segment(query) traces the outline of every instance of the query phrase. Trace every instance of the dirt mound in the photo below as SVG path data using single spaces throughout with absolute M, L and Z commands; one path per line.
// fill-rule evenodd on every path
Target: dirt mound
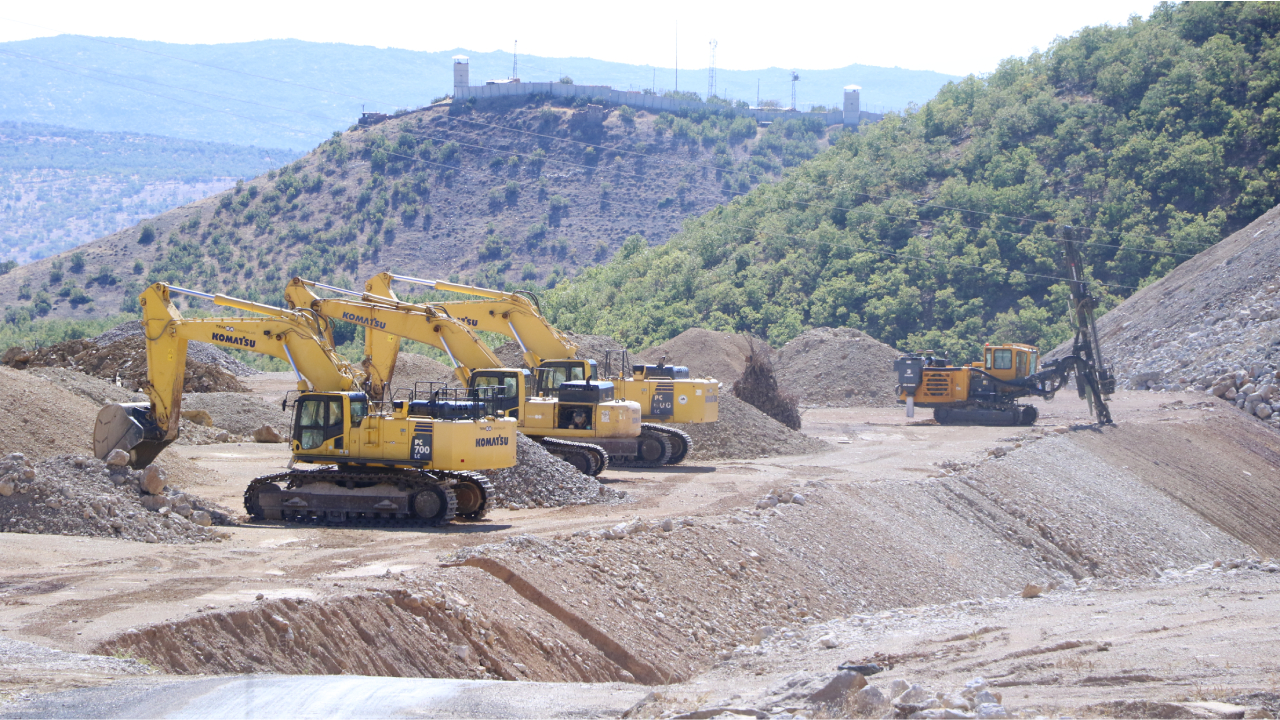
M 402 352 L 398 355 L 393 375 L 392 384 L 393 389 L 413 389 L 416 382 L 440 382 L 456 386 L 460 384 L 453 370 L 448 366 L 427 356 Z
M 603 365 L 606 351 L 621 351 L 625 349 L 621 343 L 610 336 L 577 334 L 570 332 L 564 333 L 578 348 L 576 355 L 577 359 L 595 360 L 598 364 Z
M 188 359 L 207 364 L 215 365 L 237 376 L 259 375 L 260 371 L 236 359 L 217 346 L 197 341 L 190 341 L 188 345 Z M 100 346 L 107 346 L 130 337 L 142 337 L 142 323 L 130 321 L 117 326 L 89 340 Z
M 700 462 L 727 459 L 740 459 L 807 454 L 826 452 L 834 448 L 828 443 L 792 430 L 729 393 L 720 393 L 719 422 L 702 424 L 674 424 L 692 437 L 693 447 L 686 462 Z
M 1104 357 L 1117 375 L 1119 388 L 1179 391 L 1185 389 L 1210 391 L 1280 428 L 1280 392 L 1274 375 L 1280 367 L 1280 354 L 1274 344 L 1280 332 L 1280 207 L 1272 209 L 1247 227 L 1195 256 L 1098 319 L 1097 325 Z M 1058 357 L 1070 350 L 1066 343 L 1045 357 Z M 1275 399 L 1263 388 L 1277 390 Z
M 99 406 L 112 403 L 147 402 L 146 394 L 126 389 L 104 379 L 66 368 L 52 367 L 32 367 L 26 372 L 40 377 Z
M 549 453 L 537 443 L 529 439 L 523 434 L 517 434 L 517 465 L 507 469 L 484 471 L 494 484 L 496 494 L 492 501 L 494 507 L 521 509 L 529 507 L 553 507 L 622 501 L 627 495 L 601 484 L 595 478 L 581 473 L 567 463 Z
M 774 369 L 783 391 L 796 396 L 802 405 L 825 407 L 881 407 L 895 405 L 894 389 L 897 379 L 892 368 L 893 362 L 901 353 L 853 328 L 812 328 L 784 345 L 774 358 Z
M 248 436 L 264 425 L 269 425 L 286 438 L 291 436 L 292 416 L 290 412 L 281 410 L 279 404 L 270 404 L 252 395 L 239 393 L 215 392 L 189 395 L 183 398 L 182 409 L 186 411 L 207 411 L 214 426 L 235 435 Z
M 9 532 L 114 537 L 138 541 L 180 544 L 217 539 L 221 533 L 208 527 L 212 522 L 230 523 L 230 512 L 168 487 L 155 495 L 144 490 L 155 475 L 163 483 L 163 472 L 157 465 L 140 472 L 123 465 L 111 466 L 97 459 L 66 455 L 34 463 L 17 452 L 0 460 L 0 531 Z
M 318 601 L 283 599 L 262 601 L 238 610 L 203 614 L 127 632 L 104 641 L 92 650 L 96 654 L 143 658 L 163 671 L 176 674 L 273 672 L 277 673 L 590 682 L 630 681 L 634 679 L 587 642 L 564 634 L 558 621 L 501 582 L 472 568 L 452 569 L 449 578 L 471 588 L 472 601 L 466 600 L 453 582 L 447 587 L 422 584 Z M 477 599 L 493 600 L 489 611 L 478 610 Z
M 665 355 L 668 364 L 688 366 L 692 377 L 709 378 L 728 384 L 737 382 L 745 369 L 747 358 L 752 354 L 751 337 L 747 335 L 726 333 L 698 328 L 692 328 L 661 344 L 637 354 L 639 360 L 649 364 L 655 364 Z M 772 354 L 772 350 L 765 342 L 756 341 L 757 352 Z
M 526 367 L 523 356 L 523 352 L 518 344 L 510 340 L 492 351 L 500 359 L 505 367 L 518 368 L 522 368 Z
M 92 340 L 72 340 L 32 350 L 16 347 L 9 348 L 0 359 L 6 365 L 20 370 L 32 367 L 55 367 L 72 369 L 115 383 L 129 390 L 138 390 L 147 379 L 147 365 L 143 337 L 139 334 L 101 345 Z M 214 392 L 218 391 L 247 392 L 247 388 L 231 372 L 216 364 L 202 362 L 188 356 L 184 377 L 183 392 Z

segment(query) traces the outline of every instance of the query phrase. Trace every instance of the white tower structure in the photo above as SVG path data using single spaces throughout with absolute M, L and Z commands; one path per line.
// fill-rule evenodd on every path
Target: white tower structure
M 454 62 L 453 68 L 454 84 L 454 90 L 453 97 L 455 101 L 463 99 L 468 94 L 469 78 L 469 58 L 464 55 L 457 55 L 452 58 Z
M 860 86 L 854 85 L 844 86 L 843 117 L 843 124 L 847 126 L 855 126 L 859 124 L 860 112 Z

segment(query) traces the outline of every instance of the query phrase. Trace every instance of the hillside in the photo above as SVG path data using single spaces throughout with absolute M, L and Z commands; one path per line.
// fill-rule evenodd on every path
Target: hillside
M 154 215 L 231 187 L 238 178 L 250 178 L 297 159 L 298 152 L 184 140 L 133 133 L 100 133 L 55 126 L 0 121 L 0 257 L 0 261 L 26 262 L 60 252 L 129 226 Z
M 578 332 L 615 335 L 632 348 L 654 345 L 693 326 L 760 335 L 777 347 L 812 326 L 850 326 L 902 349 L 928 347 L 971 360 L 984 340 L 1013 340 L 1054 346 L 1068 335 L 1058 240 L 1070 234 L 1086 244 L 1086 261 L 1106 309 L 1255 218 L 1280 201 L 1280 139 L 1275 122 L 1280 86 L 1280 5 L 1191 3 L 1159 6 L 1150 18 L 1119 27 L 1090 27 L 1026 58 L 1010 58 L 990 75 L 949 84 L 923 108 L 843 136 L 832 148 L 784 177 L 686 224 L 683 232 L 664 246 L 615 260 L 548 294 L 543 303 L 558 324 Z
M 49 123 L 101 130 L 142 132 L 201 140 L 306 150 L 355 121 L 363 108 L 388 113 L 403 108 L 419 108 L 452 91 L 452 55 L 469 55 L 473 81 L 510 77 L 513 60 L 509 52 L 475 52 L 463 49 L 427 52 L 286 40 L 208 45 L 187 45 L 114 38 L 60 36 L 0 44 L 0 120 Z M 864 108 L 878 111 L 926 101 L 955 76 L 926 71 L 853 65 L 829 70 L 800 69 L 799 99 L 800 106 L 840 104 L 842 87 L 851 83 L 862 85 Z M 610 85 L 621 90 L 648 88 L 656 81 L 658 92 L 675 87 L 706 88 L 706 68 L 682 70 L 678 84 L 672 69 L 614 63 L 584 58 L 549 58 L 520 55 L 519 70 L 525 80 L 553 81 L 567 75 L 580 84 Z M 755 103 L 759 84 L 761 98 L 790 102 L 789 69 L 769 68 L 749 71 L 717 70 L 718 94 Z
M 689 118 L 611 110 L 606 120 L 592 124 L 586 113 L 534 99 L 528 102 L 491 101 L 455 107 L 444 104 L 339 134 L 289 166 L 88 244 L 73 252 L 26 265 L 0 276 L 0 302 L 13 318 L 101 317 L 132 308 L 143 284 L 161 280 L 209 291 L 281 303 L 284 283 L 293 276 L 352 285 L 384 269 L 427 277 L 456 277 L 486 285 L 520 282 L 554 285 L 580 268 L 666 240 L 688 219 L 821 151 L 827 144 L 826 129 L 800 121 L 777 123 L 761 132 L 753 121 L 711 115 Z

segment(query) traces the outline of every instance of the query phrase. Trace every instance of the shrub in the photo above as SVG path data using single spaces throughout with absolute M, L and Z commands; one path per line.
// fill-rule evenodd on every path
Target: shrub
M 137 275 L 141 275 L 145 271 L 145 267 L 142 261 L 140 259 L 135 261 L 133 268 L 133 274 Z
M 570 76 L 566 75 L 562 76 L 558 82 L 561 84 L 571 85 L 573 84 L 573 80 Z
M 83 272 L 85 265 L 85 258 L 84 253 L 78 251 L 72 255 L 69 268 L 72 273 L 79 274 Z
M 0 275 L 7 274 L 18 266 L 18 262 L 11 260 L 8 261 L 0 262 Z
M 536 280 L 538 273 L 535 265 L 531 262 L 526 262 L 522 268 L 521 275 L 521 280 Z
M 626 105 L 623 105 L 617 110 L 620 121 L 627 125 L 633 125 L 635 120 L 636 114 L 635 110 Z
M 748 357 L 746 367 L 742 376 L 734 385 L 733 392 L 735 396 L 793 430 L 800 431 L 801 421 L 797 398 L 785 395 L 779 390 L 769 357 L 757 348 L 756 343 L 751 341 L 752 354 Z

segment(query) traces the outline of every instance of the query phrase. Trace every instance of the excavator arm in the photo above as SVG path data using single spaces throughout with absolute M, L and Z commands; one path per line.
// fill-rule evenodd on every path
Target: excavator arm
M 455 373 L 464 386 L 469 382 L 472 369 L 501 367 L 502 363 L 468 327 L 434 306 L 400 302 L 392 297 L 352 291 L 295 277 L 287 287 L 285 293 L 286 300 L 292 308 L 309 311 L 326 320 L 340 320 L 357 324 L 366 329 L 364 366 L 370 378 L 370 395 L 380 399 L 384 389 L 391 381 L 402 338 L 418 341 L 444 351 L 454 365 Z M 312 289 L 320 289 L 348 296 L 336 298 L 321 298 Z
M 470 328 L 501 334 L 514 340 L 520 345 L 529 368 L 539 367 L 545 360 L 575 359 L 578 348 L 568 337 L 553 327 L 541 313 L 536 296 L 528 291 L 506 292 L 435 280 L 426 280 L 382 272 L 367 282 L 366 291 L 368 295 L 396 300 L 391 285 L 393 281 L 401 281 L 434 289 L 474 296 L 483 299 L 429 303 L 439 311 L 446 311 Z
M 104 459 L 114 448 L 129 452 L 133 467 L 143 467 L 178 436 L 188 342 L 193 340 L 270 355 L 288 362 L 298 378 L 299 390 L 340 391 L 356 389 L 366 382 L 365 374 L 338 356 L 324 337 L 324 326 L 306 314 L 219 295 L 211 295 L 156 282 L 140 295 L 148 374 L 145 390 L 150 402 L 107 406 L 100 412 L 94 434 L 95 455 Z M 173 292 L 208 299 L 215 304 L 254 313 L 258 317 L 183 318 L 170 299 Z

